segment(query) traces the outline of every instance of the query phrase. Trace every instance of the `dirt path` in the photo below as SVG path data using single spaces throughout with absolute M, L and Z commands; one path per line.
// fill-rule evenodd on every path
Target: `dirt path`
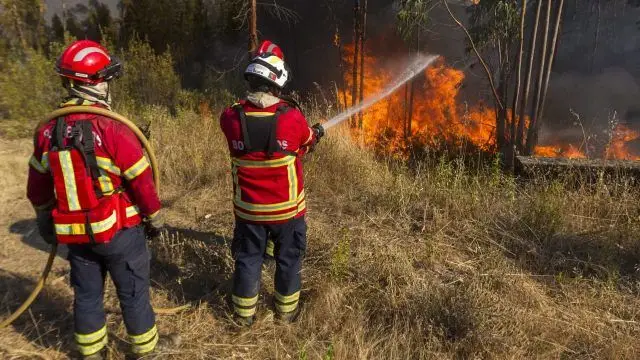
M 40 275 L 46 261 L 49 248 L 40 238 L 35 228 L 34 212 L 26 196 L 27 163 L 32 147 L 28 140 L 6 140 L 0 139 L 0 285 L 0 319 L 4 318 L 24 300 Z M 56 325 L 61 321 L 67 326 L 71 325 L 68 310 L 71 305 L 71 293 L 68 284 L 68 265 L 65 259 L 66 249 L 60 249 L 43 296 L 39 297 L 34 306 L 11 326 L 5 329 L 0 329 L 0 358 L 66 358 L 60 350 L 66 346 L 64 337 Z

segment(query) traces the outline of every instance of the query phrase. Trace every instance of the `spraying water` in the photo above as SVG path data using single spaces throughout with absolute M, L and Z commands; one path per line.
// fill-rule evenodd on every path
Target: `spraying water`
M 322 125 L 326 130 L 340 123 L 365 109 L 370 107 L 381 100 L 387 97 L 413 78 L 421 73 L 435 61 L 440 56 L 434 55 L 428 55 L 418 54 L 411 64 L 410 64 L 405 72 L 404 72 L 383 90 L 379 93 L 365 99 L 362 103 L 347 109 L 341 113 L 335 116 Z

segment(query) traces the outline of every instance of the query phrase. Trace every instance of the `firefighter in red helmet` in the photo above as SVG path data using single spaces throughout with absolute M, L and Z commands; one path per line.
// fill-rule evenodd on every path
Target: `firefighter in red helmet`
M 71 282 L 74 292 L 74 326 L 77 349 L 84 359 L 102 359 L 108 339 L 103 303 L 104 285 L 107 271 L 115 284 L 130 342 L 132 355 L 138 357 L 151 353 L 159 346 L 167 346 L 178 337 L 160 337 L 155 322 L 155 316 L 150 303 L 150 256 L 147 248 L 145 235 L 157 235 L 161 224 L 158 216 L 161 206 L 155 187 L 151 170 L 140 143 L 133 132 L 123 124 L 106 117 L 84 113 L 77 113 L 52 120 L 38 130 L 34 142 L 34 153 L 30 160 L 27 195 L 36 210 L 38 230 L 46 242 L 67 244 Z M 90 106 L 110 109 L 111 101 L 109 82 L 120 75 L 123 65 L 102 46 L 94 41 L 76 41 L 64 51 L 57 62 L 56 69 L 69 95 L 60 106 Z
M 244 72 L 250 89 L 247 97 L 225 110 L 220 119 L 222 129 L 227 139 L 232 160 L 235 224 L 232 251 L 235 261 L 235 267 L 232 300 L 235 316 L 242 325 L 252 325 L 256 311 L 262 265 L 269 238 L 273 240 L 273 254 L 276 263 L 274 305 L 277 317 L 284 322 L 294 321 L 299 313 L 302 259 L 306 248 L 306 225 L 305 220 L 306 206 L 301 157 L 312 149 L 324 134 L 322 126 L 317 124 L 310 128 L 297 104 L 281 95 L 281 91 L 290 82 L 291 74 L 285 62 L 282 50 L 274 44 L 265 40 Z

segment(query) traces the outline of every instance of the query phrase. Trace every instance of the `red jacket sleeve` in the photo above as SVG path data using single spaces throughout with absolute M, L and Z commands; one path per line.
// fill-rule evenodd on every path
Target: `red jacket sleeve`
M 55 205 L 55 199 L 53 178 L 49 170 L 48 159 L 48 154 L 43 153 L 44 145 L 44 137 L 40 131 L 34 142 L 34 151 L 29 161 L 29 169 L 27 185 L 27 196 L 30 201 L 36 210 L 47 209 Z
M 142 215 L 147 218 L 154 217 L 162 207 L 156 190 L 151 167 L 149 162 L 144 155 L 142 147 L 139 140 L 133 132 L 123 124 L 118 123 L 114 123 L 109 132 L 105 137 L 105 144 L 116 166 L 120 169 L 127 192 L 132 195 L 136 204 L 139 208 Z
M 297 109 L 293 110 L 294 121 L 293 122 L 297 132 L 300 143 L 300 147 L 299 154 L 305 154 L 317 143 L 317 138 L 315 133 L 312 128 L 308 126 L 308 123 L 302 112 Z

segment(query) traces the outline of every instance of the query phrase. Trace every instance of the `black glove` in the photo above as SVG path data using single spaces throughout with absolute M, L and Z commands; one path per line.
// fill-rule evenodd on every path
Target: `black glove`
M 39 233 L 46 243 L 53 244 L 57 241 L 55 233 L 54 225 L 52 215 L 50 210 L 36 210 L 36 221 Z
M 151 219 L 146 219 L 144 222 L 145 234 L 147 239 L 152 240 L 158 238 L 161 234 L 164 228 L 164 223 L 160 216 L 161 215 L 157 215 Z
M 325 135 L 325 130 L 321 124 L 319 123 L 317 123 L 312 126 L 312 129 L 315 135 L 317 140 L 316 142 L 319 142 L 321 138 Z

